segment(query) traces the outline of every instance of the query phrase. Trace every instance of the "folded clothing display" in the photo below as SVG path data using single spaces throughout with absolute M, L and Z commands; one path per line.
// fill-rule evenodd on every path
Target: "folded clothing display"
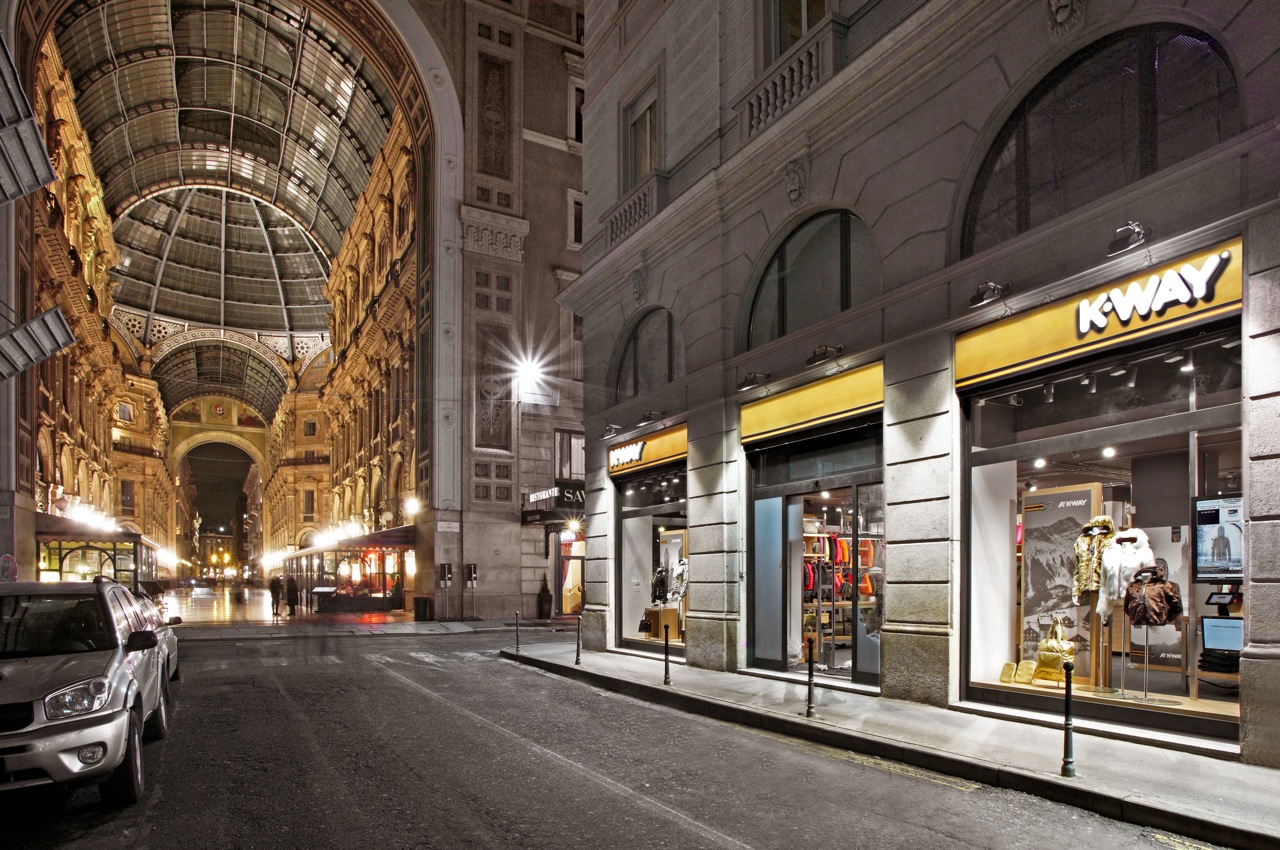
M 1201 654 L 1199 661 L 1199 669 L 1206 672 L 1225 673 L 1239 673 L 1240 653 L 1228 650 L 1222 650 L 1204 649 Z

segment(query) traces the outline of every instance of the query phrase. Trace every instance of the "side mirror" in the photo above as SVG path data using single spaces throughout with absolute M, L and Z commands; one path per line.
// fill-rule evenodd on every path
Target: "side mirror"
M 183 620 L 180 616 L 175 616 L 169 618 L 167 622 L 168 625 L 173 626 L 182 624 Z
M 131 632 L 126 642 L 125 649 L 126 653 L 130 653 L 144 650 L 156 647 L 158 643 L 157 637 L 154 631 L 147 630 Z

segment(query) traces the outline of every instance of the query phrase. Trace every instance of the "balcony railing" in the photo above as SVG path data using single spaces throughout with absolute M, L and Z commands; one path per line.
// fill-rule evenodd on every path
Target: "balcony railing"
M 803 40 L 795 45 L 770 66 L 760 80 L 736 105 L 744 141 L 754 136 L 802 100 L 836 72 L 845 62 L 845 36 L 848 25 L 832 16 L 810 31 Z
M 629 235 L 655 216 L 667 203 L 667 178 L 665 174 L 656 173 L 637 186 L 612 209 L 605 216 L 606 225 L 607 246 L 611 248 L 622 241 Z

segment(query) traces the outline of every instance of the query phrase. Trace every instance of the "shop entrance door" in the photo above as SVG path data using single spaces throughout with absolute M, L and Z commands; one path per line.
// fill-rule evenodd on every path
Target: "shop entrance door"
M 556 601 L 556 612 L 561 615 L 577 615 L 581 613 L 583 602 L 583 583 L 585 552 L 585 536 L 580 532 L 562 531 L 559 535 L 555 589 Z

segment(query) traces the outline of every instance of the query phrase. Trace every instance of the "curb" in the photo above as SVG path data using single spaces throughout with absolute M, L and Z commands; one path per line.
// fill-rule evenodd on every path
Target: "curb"
M 621 694 L 688 713 L 784 735 L 881 758 L 988 785 L 1029 794 L 1139 826 L 1170 831 L 1201 840 L 1251 850 L 1274 850 L 1278 843 L 1277 836 L 1191 814 L 1181 813 L 1132 797 L 1116 797 L 1067 780 L 933 750 L 900 741 L 892 741 L 806 719 L 771 713 L 712 698 L 639 682 L 503 649 L 500 657 Z

